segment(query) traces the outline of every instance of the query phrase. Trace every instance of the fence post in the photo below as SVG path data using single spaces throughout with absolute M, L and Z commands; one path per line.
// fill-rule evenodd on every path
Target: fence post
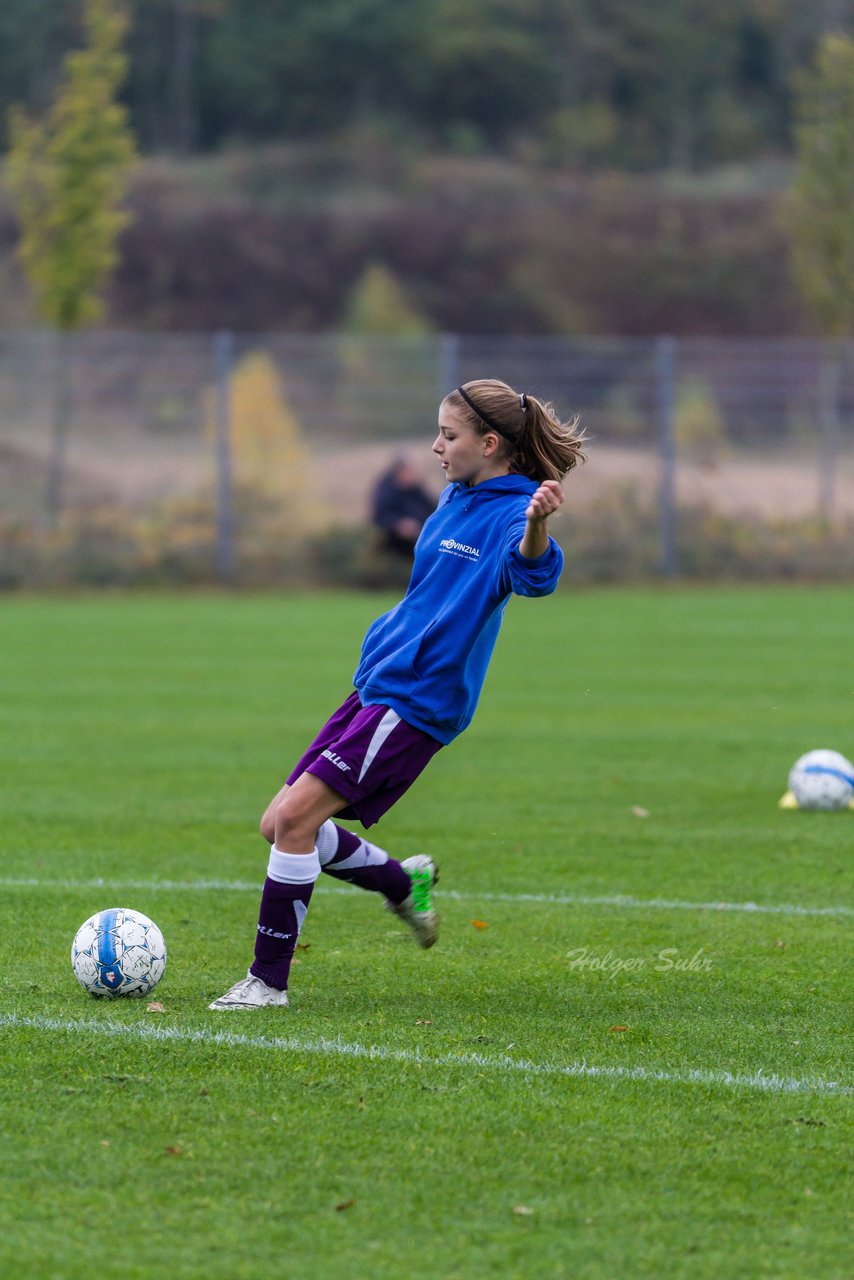
M 659 506 L 660 551 L 659 570 L 664 576 L 675 576 L 679 573 L 677 542 L 676 489 L 676 446 L 674 426 L 676 342 L 672 336 L 665 335 L 656 339 L 656 406 L 660 463 Z
M 460 339 L 458 334 L 442 334 L 439 339 L 437 376 L 439 388 L 437 397 L 441 401 L 453 389 L 459 385 L 460 369 Z
M 837 465 L 840 440 L 839 401 L 840 364 L 837 344 L 831 340 L 822 343 L 819 372 L 818 396 L 819 404 L 820 436 L 818 468 L 818 504 L 820 517 L 827 522 L 832 521 L 835 502 Z
M 230 332 L 220 331 L 215 335 L 214 350 L 216 377 L 215 444 L 216 488 L 216 570 L 218 579 L 226 584 L 232 580 L 235 560 L 233 502 L 233 472 L 231 438 L 231 382 L 234 359 L 234 337 Z
M 51 442 L 47 476 L 46 507 L 47 526 L 51 533 L 56 531 L 64 505 L 68 442 L 71 423 L 71 340 L 69 330 L 57 329 L 52 333 L 51 390 Z

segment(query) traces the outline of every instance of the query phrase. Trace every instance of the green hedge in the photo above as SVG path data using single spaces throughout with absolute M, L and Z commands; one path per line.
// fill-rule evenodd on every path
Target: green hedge
M 0 520 L 0 589 L 90 587 L 211 585 L 218 581 L 212 501 L 198 499 L 168 506 L 143 517 L 111 507 L 66 514 L 54 533 L 21 519 Z M 854 521 L 827 523 L 814 518 L 770 521 L 746 516 L 726 516 L 704 505 L 679 509 L 677 539 L 680 575 L 692 580 L 854 580 Z M 410 567 L 405 559 L 380 551 L 375 531 L 365 526 L 338 526 L 310 535 L 298 533 L 284 514 L 268 504 L 241 501 L 236 515 L 233 584 L 240 587 L 328 586 L 405 589 Z M 564 583 L 629 582 L 653 579 L 659 573 L 660 537 L 658 511 L 629 488 L 614 488 L 581 513 L 569 513 L 556 522 L 555 532 L 567 555 Z

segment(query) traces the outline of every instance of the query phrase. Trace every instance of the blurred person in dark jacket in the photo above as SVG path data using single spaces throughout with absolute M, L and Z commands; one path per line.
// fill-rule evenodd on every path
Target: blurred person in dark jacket
M 436 499 L 425 488 L 413 463 L 406 455 L 399 455 L 379 479 L 374 490 L 372 502 L 372 521 L 382 533 L 381 548 L 411 559 L 414 555 L 414 548 L 424 522 L 436 507 Z

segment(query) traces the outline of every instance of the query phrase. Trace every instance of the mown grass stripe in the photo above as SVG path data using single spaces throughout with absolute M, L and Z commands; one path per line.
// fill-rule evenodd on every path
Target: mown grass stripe
M 196 1043 L 230 1048 L 267 1050 L 323 1056 L 335 1056 L 439 1067 L 453 1066 L 540 1077 L 586 1078 L 613 1081 L 633 1081 L 748 1090 L 778 1094 L 798 1094 L 847 1095 L 854 1092 L 854 1087 L 819 1078 L 792 1078 L 762 1071 L 747 1073 L 698 1068 L 685 1071 L 672 1071 L 642 1067 L 602 1066 L 581 1061 L 572 1063 L 542 1062 L 472 1053 L 428 1055 L 417 1051 L 319 1038 L 253 1036 L 222 1030 L 160 1026 L 150 1023 L 121 1024 L 109 1021 L 76 1019 L 68 1020 L 43 1016 L 0 1012 L 0 1027 L 72 1034 L 88 1034 L 166 1043 Z
M 470 902 L 527 903 L 562 906 L 587 906 L 634 910 L 666 910 L 731 912 L 818 917 L 854 917 L 854 907 L 843 905 L 822 906 L 810 905 L 720 901 L 699 902 L 658 898 L 642 899 L 629 895 L 589 895 L 435 890 L 437 898 L 453 901 Z M 96 878 L 85 880 L 60 880 L 21 877 L 17 878 L 0 878 L 0 888 L 30 888 L 67 890 L 109 889 L 118 892 L 208 892 L 212 891 L 261 893 L 261 882 L 210 880 L 178 881 L 174 880 L 142 881 Z M 349 887 L 320 885 L 316 891 L 329 894 L 350 894 L 354 891 Z

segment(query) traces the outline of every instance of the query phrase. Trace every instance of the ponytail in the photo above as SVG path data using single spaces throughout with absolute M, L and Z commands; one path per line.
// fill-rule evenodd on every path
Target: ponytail
M 446 403 L 482 436 L 493 430 L 499 435 L 503 452 L 511 472 L 537 481 L 560 480 L 585 457 L 582 447 L 586 436 L 576 415 L 566 422 L 560 421 L 551 403 L 541 401 L 530 395 L 516 393 L 508 384 L 496 379 L 483 379 L 464 384 L 446 397 Z

